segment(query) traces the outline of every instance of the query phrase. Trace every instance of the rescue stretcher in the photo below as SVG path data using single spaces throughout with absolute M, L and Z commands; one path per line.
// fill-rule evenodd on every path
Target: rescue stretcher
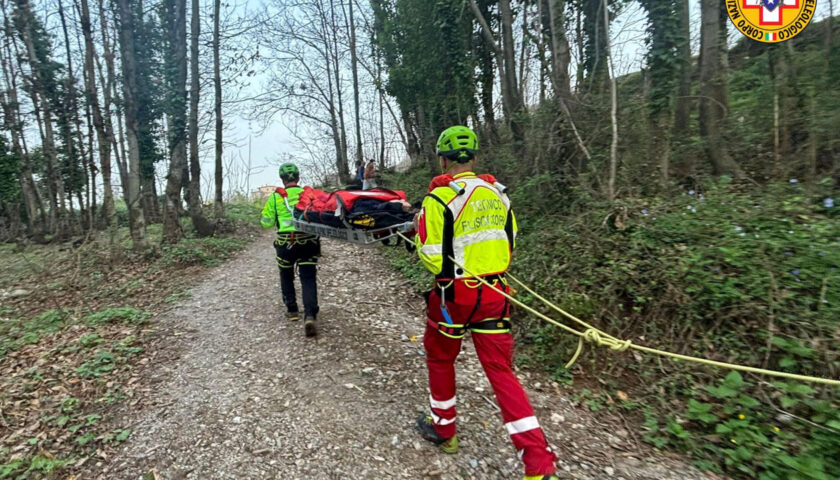
M 292 222 L 296 231 L 332 238 L 356 244 L 367 245 L 383 242 L 388 244 L 393 238 L 397 244 L 399 234 L 409 234 L 414 231 L 413 213 L 401 211 L 397 214 L 383 210 L 377 211 L 371 210 L 360 212 L 352 207 L 366 200 L 379 199 L 402 200 L 404 204 L 405 193 L 381 189 L 371 191 L 341 191 L 329 193 L 319 191 L 306 187 L 296 207 L 289 205 L 282 189 L 277 190 L 283 197 L 287 207 L 292 215 Z
M 400 234 L 406 234 L 414 230 L 413 222 L 408 222 L 377 229 L 364 229 L 356 227 L 345 222 L 345 228 L 339 228 L 317 223 L 308 222 L 301 219 L 293 219 L 294 226 L 297 231 L 303 232 L 357 244 L 370 245 L 379 242 L 386 242 Z

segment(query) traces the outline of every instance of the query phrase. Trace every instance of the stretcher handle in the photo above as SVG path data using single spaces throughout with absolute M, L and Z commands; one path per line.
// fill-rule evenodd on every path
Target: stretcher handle
M 459 196 L 464 194 L 465 192 L 465 188 L 464 188 L 458 184 L 453 180 L 453 181 L 449 182 L 448 186 L 453 189 L 456 193 Z

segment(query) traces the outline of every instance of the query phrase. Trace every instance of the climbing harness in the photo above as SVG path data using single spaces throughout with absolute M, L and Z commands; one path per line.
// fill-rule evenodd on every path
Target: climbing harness
M 582 352 L 584 343 L 588 342 L 602 347 L 606 347 L 615 352 L 623 352 L 630 349 L 650 354 L 721 368 L 800 381 L 840 387 L 840 380 L 777 371 L 711 360 L 694 356 L 684 355 L 636 344 L 629 340 L 623 340 L 613 336 L 595 327 L 567 312 L 538 294 L 516 278 L 509 274 L 507 276 L 515 283 L 539 300 L 565 317 L 581 325 L 586 330 L 580 331 L 566 325 L 538 311 L 515 298 L 479 276 L 475 275 L 451 256 L 449 260 L 480 283 L 502 295 L 509 301 L 541 319 L 550 323 L 579 338 L 578 346 L 573 356 L 566 365 L 567 369 L 574 365 Z M 412 240 L 402 235 L 407 242 Z
M 477 321 L 473 321 L 474 316 L 481 306 L 483 284 L 476 279 L 464 279 L 459 281 L 465 288 L 477 290 L 474 308 L 466 318 L 463 324 L 455 324 L 446 304 L 446 291 L 454 291 L 455 280 L 450 280 L 446 282 L 440 281 L 438 283 L 440 290 L 440 312 L 445 322 L 440 322 L 427 318 L 428 323 L 445 336 L 455 339 L 462 339 L 468 331 L 476 333 L 490 334 L 509 333 L 511 325 L 507 316 L 508 310 L 508 304 L 507 299 L 498 317 L 484 318 Z M 484 280 L 494 285 L 501 284 L 507 285 L 504 276 L 498 275 L 484 276 Z

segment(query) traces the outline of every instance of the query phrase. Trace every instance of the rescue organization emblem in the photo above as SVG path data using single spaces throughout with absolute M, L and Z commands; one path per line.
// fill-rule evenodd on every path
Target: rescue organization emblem
M 816 12 L 817 0 L 726 0 L 726 7 L 728 15 L 735 26 L 742 34 L 756 41 L 767 43 L 776 43 L 788 40 L 802 32 L 810 22 Z

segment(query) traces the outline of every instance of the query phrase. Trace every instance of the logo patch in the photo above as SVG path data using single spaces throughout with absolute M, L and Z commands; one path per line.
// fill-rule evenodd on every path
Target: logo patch
M 767 43 L 776 43 L 788 40 L 802 32 L 809 24 L 815 13 L 817 5 L 817 0 L 726 0 L 726 8 L 730 19 L 737 29 L 744 35 L 756 41 Z

